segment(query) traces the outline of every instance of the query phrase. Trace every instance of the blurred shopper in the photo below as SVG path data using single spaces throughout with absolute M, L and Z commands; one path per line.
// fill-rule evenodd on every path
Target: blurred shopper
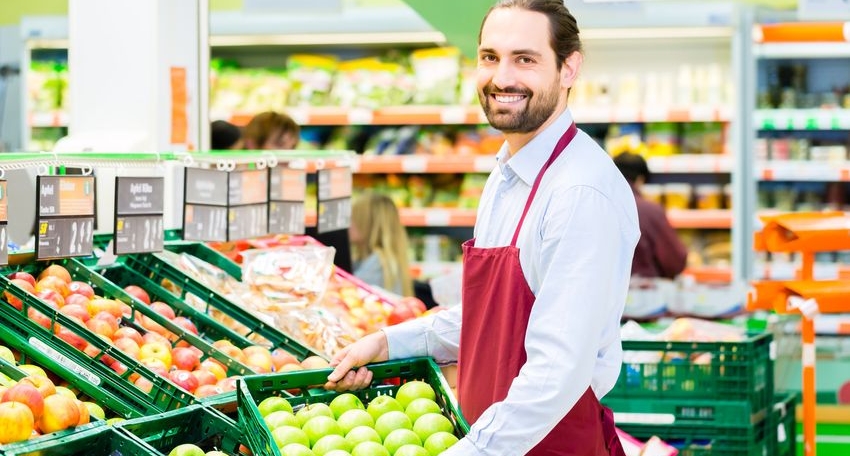
M 237 126 L 223 120 L 216 120 L 211 123 L 211 150 L 225 150 L 242 149 L 243 144 L 241 131 Z
M 324 387 L 340 391 L 367 387 L 373 378 L 366 364 L 382 360 L 431 355 L 439 362 L 458 362 L 458 395 L 461 411 L 471 426 L 465 437 L 441 454 L 445 456 L 491 455 L 496 456 L 625 456 L 614 426 L 613 413 L 598 402 L 616 384 L 622 364 L 620 322 L 628 291 L 633 252 L 640 234 L 634 195 L 606 152 L 575 124 L 567 98 L 584 61 L 577 22 L 562 0 L 500 0 L 487 12 L 479 32 L 477 78 L 479 100 L 491 126 L 503 132 L 505 140 L 483 191 L 474 230 L 474 238 L 463 245 L 462 303 L 450 309 L 388 327 L 368 335 L 338 352 L 330 363 L 335 367 Z
M 245 128 L 244 139 L 244 147 L 249 150 L 292 150 L 298 146 L 300 139 L 300 126 L 288 115 L 272 111 L 267 111 L 254 116 Z
M 641 155 L 628 152 L 624 152 L 614 158 L 614 162 L 631 186 L 635 196 L 638 213 L 641 235 L 636 248 L 632 265 L 632 275 L 647 278 L 664 278 L 673 279 L 685 269 L 687 262 L 688 250 L 678 237 L 675 230 L 668 221 L 664 208 L 660 205 L 644 198 L 641 194 L 642 186 L 649 181 L 650 173 L 647 163 Z
M 369 192 L 356 196 L 352 202 L 352 216 L 349 234 L 352 249 L 353 271 L 354 275 L 369 284 L 378 286 L 401 296 L 413 296 L 413 284 L 409 274 L 408 239 L 405 228 L 402 224 L 396 206 L 388 196 L 376 193 Z

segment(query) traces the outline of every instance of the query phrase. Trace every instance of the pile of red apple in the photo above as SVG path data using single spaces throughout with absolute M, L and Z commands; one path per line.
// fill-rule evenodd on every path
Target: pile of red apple
M 38 436 L 71 428 L 88 423 L 92 417 L 103 420 L 105 416 L 103 408 L 93 402 L 79 400 L 74 392 L 66 387 L 56 385 L 41 367 L 30 364 L 24 364 L 17 367 L 29 374 L 16 382 L 0 372 L 0 444 L 4 444 L 26 440 Z M 8 347 L 0 346 L 0 357 L 11 363 L 15 362 L 14 355 Z
M 270 430 L 273 442 L 283 456 L 437 456 L 458 441 L 453 424 L 445 415 L 436 401 L 435 391 L 428 383 L 420 381 L 410 381 L 401 385 L 394 396 L 378 395 L 366 405 L 356 395 L 349 393 L 340 394 L 328 403 L 310 403 L 296 410 L 284 397 L 272 396 L 261 401 L 257 406 L 266 427 Z
M 8 277 L 14 284 L 42 299 L 45 303 L 84 326 L 157 374 L 166 378 L 197 397 L 204 397 L 235 390 L 237 376 L 228 377 L 225 365 L 211 358 L 203 359 L 203 352 L 185 341 L 177 341 L 177 336 L 151 319 L 136 311 L 135 320 L 144 330 L 144 334 L 132 327 L 120 325 L 121 316 L 132 316 L 132 307 L 118 300 L 98 296 L 88 283 L 73 280 L 67 269 L 57 264 L 52 264 L 43 270 L 36 278 L 25 272 L 12 272 Z M 317 361 L 305 359 L 302 363 L 283 349 L 270 350 L 262 346 L 251 346 L 240 349 L 227 340 L 218 340 L 211 345 L 226 355 L 259 373 L 267 373 L 282 369 L 287 365 L 310 368 L 327 366 L 312 364 Z M 189 332 L 198 335 L 198 330 L 190 319 L 177 315 L 170 306 L 162 302 L 152 302 L 147 292 L 138 286 L 129 285 L 123 289 L 157 313 Z M 54 329 L 56 336 L 93 358 L 97 357 L 117 373 L 124 374 L 129 368 L 108 356 L 100 356 L 100 351 L 72 330 L 57 325 Z M 148 393 L 154 387 L 150 380 L 134 373 L 129 376 L 130 381 Z M 27 315 L 39 324 L 50 330 L 51 319 L 31 307 Z M 5 296 L 8 303 L 21 311 L 22 302 L 7 292 Z

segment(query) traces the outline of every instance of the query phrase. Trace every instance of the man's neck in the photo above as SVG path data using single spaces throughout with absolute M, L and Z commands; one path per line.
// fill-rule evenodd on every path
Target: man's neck
M 564 112 L 567 108 L 566 103 L 563 106 L 559 106 L 546 121 L 539 128 L 534 131 L 526 133 L 505 133 L 504 135 L 508 148 L 511 157 L 535 137 L 539 134 L 544 131 L 556 121 Z

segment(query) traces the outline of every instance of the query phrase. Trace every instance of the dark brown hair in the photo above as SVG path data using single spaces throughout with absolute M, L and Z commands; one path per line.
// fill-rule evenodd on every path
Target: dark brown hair
M 272 111 L 266 111 L 258 114 L 254 116 L 245 128 L 244 137 L 246 142 L 253 142 L 252 147 L 261 149 L 272 135 L 283 136 L 291 133 L 297 139 L 300 133 L 300 127 L 292 118 L 285 114 Z
M 564 4 L 564 0 L 499 0 L 488 12 L 482 21 L 479 33 L 479 44 L 481 40 L 481 32 L 484 24 L 492 11 L 498 8 L 521 8 L 529 11 L 541 13 L 548 18 L 550 26 L 550 44 L 556 55 L 558 71 L 560 70 L 565 60 L 573 53 L 583 51 L 579 35 L 579 29 L 575 18 Z

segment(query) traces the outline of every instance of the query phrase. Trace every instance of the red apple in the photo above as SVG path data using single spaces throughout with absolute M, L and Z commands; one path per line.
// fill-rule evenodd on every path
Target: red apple
M 192 375 L 193 375 L 197 378 L 199 382 L 199 386 L 208 385 L 215 385 L 219 379 L 211 372 L 202 368 L 192 371 Z
M 141 390 L 146 393 L 150 393 L 153 387 L 153 383 L 149 380 L 143 377 L 139 377 L 134 381 L 134 385 L 138 387 Z
M 48 377 L 41 375 L 29 375 L 19 380 L 18 384 L 25 383 L 32 385 L 40 392 L 42 397 L 46 398 L 56 393 L 55 385 Z
M 71 276 L 67 269 L 60 265 L 56 264 L 51 264 L 43 270 L 38 276 L 38 280 L 42 280 L 44 278 L 48 276 L 54 276 L 63 280 L 66 284 L 71 282 L 72 280 Z
M 61 294 L 63 298 L 71 293 L 68 286 L 68 282 L 66 282 L 60 278 L 53 276 L 46 276 L 46 277 L 38 279 L 35 285 L 36 292 L 44 290 L 54 290 Z
M 117 323 L 110 323 L 109 321 L 102 319 L 97 319 L 93 318 L 86 322 L 86 326 L 94 333 L 103 335 L 111 339 L 116 329 Z
M 81 401 L 75 400 L 78 409 L 79 415 L 79 419 L 75 426 L 78 426 L 86 424 L 90 422 L 90 413 L 88 407 Z
M 121 351 L 134 359 L 139 359 L 140 347 L 136 341 L 130 338 L 126 337 L 114 339 L 113 345 Z
M 209 358 L 201 362 L 200 369 L 207 371 L 214 375 L 217 379 L 217 381 L 226 378 L 226 370 L 222 364 L 216 360 Z
M 402 302 L 396 303 L 387 319 L 387 325 L 390 326 L 409 320 L 416 318 L 416 314 L 412 308 L 406 304 Z
M 168 376 L 171 381 L 178 386 L 191 393 L 195 391 L 199 385 L 199 381 L 190 371 L 179 369 L 169 372 Z
M 176 347 L 172 351 L 173 366 L 180 370 L 192 371 L 200 365 L 201 357 L 194 351 L 185 347 Z
M 63 297 L 58 291 L 50 289 L 43 289 L 41 290 L 37 290 L 36 295 L 46 303 L 52 307 L 56 308 L 60 308 L 66 304 Z
M 76 317 L 77 318 L 84 323 L 90 319 L 90 315 L 84 304 L 83 305 L 75 304 L 70 304 L 66 299 L 66 305 L 59 309 L 59 313 L 72 317 Z M 75 296 L 82 296 L 80 295 L 70 295 L 69 298 Z
M 160 334 L 152 332 L 147 332 L 142 336 L 143 340 L 143 343 L 159 343 L 170 347 L 170 341 L 166 338 Z
M 40 419 L 37 421 L 39 430 L 44 433 L 49 433 L 67 429 L 76 425 L 80 419 L 78 407 L 75 400 L 61 395 L 54 395 L 44 398 L 44 411 Z
M 187 318 L 182 316 L 177 317 L 173 318 L 172 322 L 183 328 L 187 331 L 197 336 L 199 333 L 195 325 L 192 321 Z
M 230 346 L 225 346 L 219 347 L 219 350 L 229 357 L 243 364 L 247 363 L 246 362 L 246 358 L 242 351 L 237 347 L 233 345 L 228 345 Z
M 2 396 L 1 402 L 15 401 L 23 404 L 30 408 L 34 418 L 37 420 L 42 414 L 44 406 L 44 399 L 38 389 L 30 383 L 26 382 L 24 383 L 19 383 L 9 388 Z
M 85 350 L 89 343 L 82 337 L 73 331 L 60 325 L 56 325 L 56 336 L 60 339 L 66 342 L 75 348 L 81 351 Z
M 223 393 L 222 389 L 212 384 L 204 384 L 198 386 L 193 395 L 197 398 L 201 398 L 205 397 L 214 396 Z
M 288 364 L 297 364 L 298 360 L 292 354 L 281 348 L 277 348 L 272 351 L 272 357 L 275 368 L 275 370 L 279 370 L 283 365 Z
M 28 407 L 17 402 L 0 403 L 0 444 L 4 444 L 26 440 L 32 436 L 35 421 L 31 411 Z
M 219 388 L 224 392 L 227 392 L 236 390 L 237 381 L 239 376 L 232 376 L 219 380 L 216 385 Z
M 150 304 L 151 309 L 169 320 L 173 320 L 176 316 L 174 310 L 168 305 L 162 302 L 158 301 Z
M 46 329 L 50 329 L 52 323 L 51 319 L 41 312 L 34 309 L 35 308 L 30 307 L 27 312 L 28 317 L 36 323 Z
M 107 312 L 116 318 L 121 318 L 122 314 L 119 302 L 112 299 L 98 297 L 94 297 L 89 302 L 87 308 L 89 312 L 92 316 L 104 311 Z
M 30 294 L 35 294 L 35 290 L 33 285 L 29 282 L 23 279 L 19 278 L 15 278 L 10 281 L 17 286 Z M 22 308 L 22 301 L 7 291 L 4 292 L 4 296 L 8 303 L 20 311 Z
M 134 328 L 128 326 L 124 326 L 115 331 L 113 335 L 113 339 L 126 338 L 131 339 L 136 342 L 139 347 L 144 343 L 142 335 Z
M 80 281 L 73 281 L 69 283 L 68 288 L 71 294 L 79 294 L 84 296 L 90 299 L 94 297 L 95 293 L 91 285 L 87 283 Z
M 7 275 L 7 278 L 13 280 L 17 279 L 26 281 L 34 288 L 36 281 L 35 277 L 30 274 L 30 273 L 22 271 L 17 271 Z
M 156 374 L 160 376 L 166 377 L 170 368 L 165 364 L 163 360 L 156 358 L 143 358 L 139 360 L 141 364 Z
M 140 287 L 135 285 L 129 285 L 124 287 L 124 291 L 149 306 L 151 303 L 150 297 L 146 291 Z

